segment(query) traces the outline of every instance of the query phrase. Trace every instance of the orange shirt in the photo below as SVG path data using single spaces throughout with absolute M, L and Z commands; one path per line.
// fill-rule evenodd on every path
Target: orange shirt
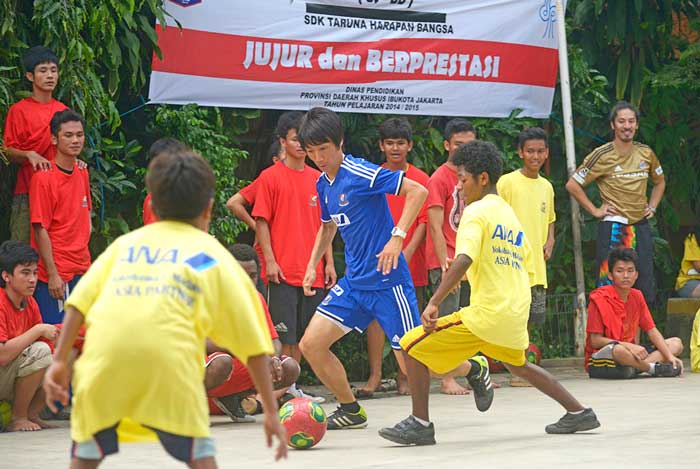
M 48 232 L 52 245 L 53 257 L 60 277 L 66 282 L 72 280 L 75 275 L 83 275 L 91 264 L 88 244 L 90 237 L 90 213 L 92 209 L 88 169 L 79 169 L 76 163 L 71 174 L 66 174 L 53 161 L 51 170 L 36 173 L 31 182 L 30 199 L 30 220 L 32 224 L 39 224 Z M 43 259 L 40 259 L 38 266 L 38 279 L 48 283 L 48 276 Z M 38 250 L 32 229 L 31 245 Z
M 622 342 L 636 343 L 636 336 L 640 326 L 645 332 L 654 328 L 655 324 L 640 290 L 632 288 L 625 303 L 612 285 L 605 285 L 590 292 L 588 309 L 587 336 L 585 347 L 585 365 L 587 369 L 590 356 L 597 351 L 590 343 L 590 335 L 596 333 L 614 340 Z
M 38 305 L 34 298 L 30 296 L 25 298 L 26 304 L 24 309 L 18 310 L 9 298 L 4 288 L 0 288 L 0 342 L 5 342 L 21 335 L 33 327 L 34 325 L 42 323 L 42 319 Z
M 46 103 L 40 103 L 31 97 L 16 102 L 9 108 L 5 122 L 4 143 L 6 147 L 24 151 L 32 150 L 50 160 L 55 157 L 56 147 L 51 142 L 50 122 L 54 114 L 68 108 L 58 100 L 52 99 Z M 30 163 L 26 160 L 19 168 L 14 194 L 25 194 L 29 192 L 30 184 L 34 171 Z
M 272 249 L 276 260 L 289 285 L 301 287 L 307 265 L 310 258 L 317 233 L 321 225 L 321 215 L 316 187 L 316 183 L 321 173 L 307 165 L 300 171 L 289 168 L 283 162 L 279 162 L 262 172 L 258 179 L 253 217 L 265 219 L 269 225 Z M 318 263 L 316 280 L 312 287 L 322 288 L 324 284 L 323 263 Z
M 426 243 L 425 238 L 414 253 L 409 264 L 409 268 L 414 286 L 426 286 L 428 283 L 428 270 L 426 262 Z M 392 195 L 387 194 L 387 200 L 395 225 L 399 220 L 405 204 L 405 197 Z M 427 200 L 420 211 L 416 219 L 407 232 L 406 238 L 404 241 L 404 247 L 410 242 L 419 224 L 426 224 L 426 240 L 427 238 L 428 223 L 427 214 Z M 405 173 L 405 177 L 427 187 L 429 177 L 425 172 L 408 163 L 408 167 Z M 385 163 L 383 167 L 387 167 Z

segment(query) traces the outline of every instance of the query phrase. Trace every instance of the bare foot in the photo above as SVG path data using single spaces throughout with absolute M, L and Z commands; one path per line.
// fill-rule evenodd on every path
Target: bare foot
M 366 384 L 358 389 L 358 393 L 360 393 L 363 395 L 367 395 L 371 396 L 377 389 L 381 383 L 381 376 L 377 377 L 370 376 Z
M 453 378 L 443 378 L 441 385 L 441 393 L 451 395 L 465 395 L 469 394 L 469 390 L 463 387 Z
M 7 428 L 7 432 L 20 431 L 37 431 L 42 429 L 42 427 L 26 418 L 19 418 L 15 419 L 13 418 Z
M 30 416 L 29 419 L 32 422 L 38 425 L 43 429 L 54 429 L 59 428 L 58 426 L 51 423 L 47 422 L 42 419 L 37 415 L 38 416 Z

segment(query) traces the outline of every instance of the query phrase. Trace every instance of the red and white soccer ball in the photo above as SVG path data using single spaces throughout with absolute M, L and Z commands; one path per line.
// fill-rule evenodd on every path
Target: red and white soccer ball
M 279 410 L 279 417 L 281 422 L 285 427 L 287 432 L 288 446 L 297 449 L 307 449 L 312 447 L 319 443 L 325 434 L 327 425 L 326 414 L 322 407 L 318 404 L 306 398 L 295 398 L 285 403 Z

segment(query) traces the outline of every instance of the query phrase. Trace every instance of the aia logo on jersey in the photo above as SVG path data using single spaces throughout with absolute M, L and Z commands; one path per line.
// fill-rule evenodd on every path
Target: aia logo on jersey
M 339 197 L 339 206 L 346 206 L 350 203 L 349 202 L 346 195 L 347 194 L 341 193 Z
M 87 208 L 88 206 L 87 196 L 83 196 L 81 203 L 81 208 Z
M 646 169 L 650 168 L 649 167 L 648 163 L 645 162 L 645 161 L 641 161 L 643 162 L 640 162 L 639 168 L 643 170 Z
M 313 195 L 310 199 L 309 204 L 312 207 L 316 207 L 317 205 L 318 197 L 317 195 Z

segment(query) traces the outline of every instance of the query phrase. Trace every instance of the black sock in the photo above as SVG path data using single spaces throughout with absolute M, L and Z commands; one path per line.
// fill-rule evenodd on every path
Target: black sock
M 470 359 L 469 360 L 468 360 L 471 365 L 471 368 L 467 376 L 468 378 L 472 378 L 478 376 L 481 372 L 481 365 L 477 361 Z
M 345 403 L 340 404 L 341 409 L 350 413 L 358 413 L 360 410 L 360 406 L 358 402 L 354 401 L 355 402 L 343 404 Z

